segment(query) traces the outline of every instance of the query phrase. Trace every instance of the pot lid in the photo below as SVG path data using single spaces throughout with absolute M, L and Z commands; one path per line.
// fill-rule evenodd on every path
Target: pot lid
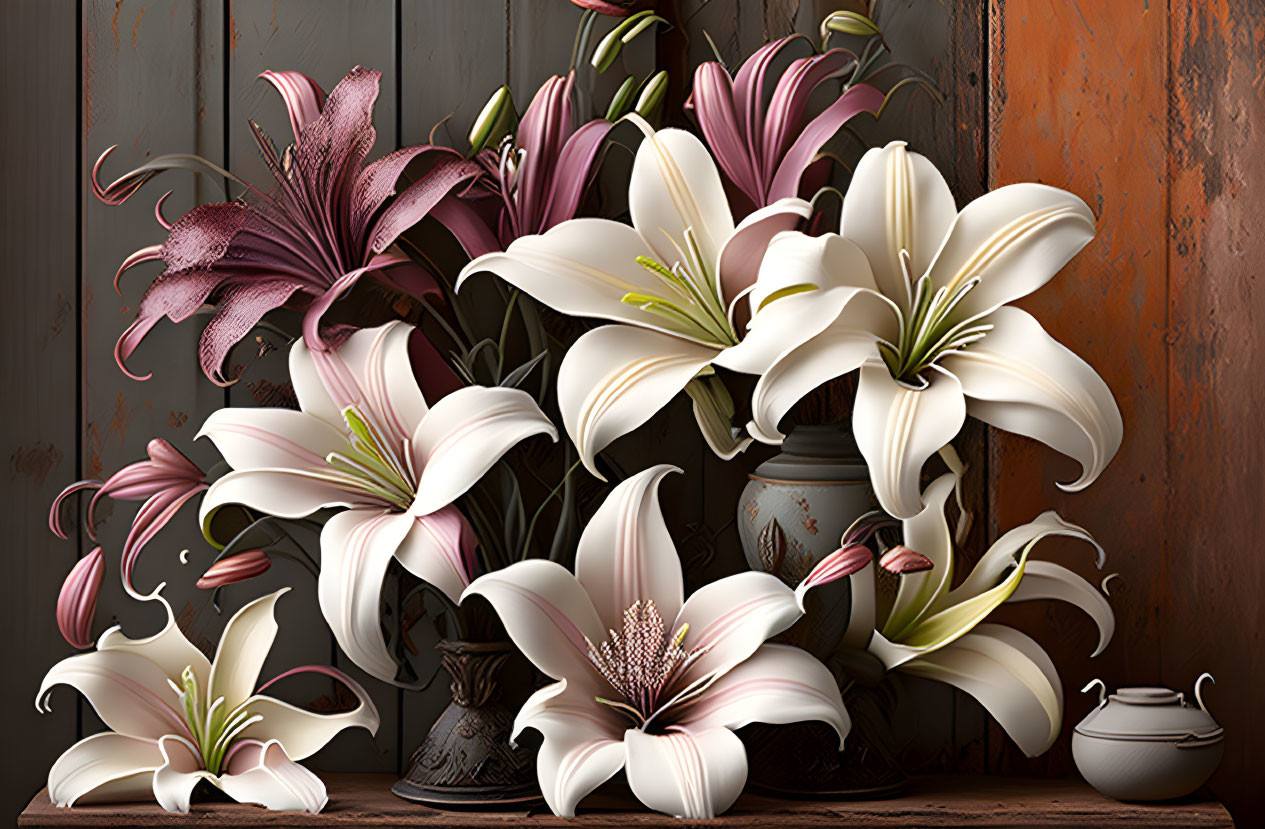
M 810 482 L 844 482 L 851 481 L 869 483 L 869 473 L 848 424 L 830 424 L 826 425 L 798 425 L 791 429 L 781 446 L 781 453 L 758 466 L 753 474 L 767 479 Z
M 1087 715 L 1076 727 L 1076 731 L 1089 736 L 1123 739 L 1179 740 L 1191 736 L 1208 738 L 1220 735 L 1221 729 L 1212 717 L 1202 708 L 1186 703 L 1183 695 L 1170 689 L 1159 687 L 1130 687 L 1120 689 Z

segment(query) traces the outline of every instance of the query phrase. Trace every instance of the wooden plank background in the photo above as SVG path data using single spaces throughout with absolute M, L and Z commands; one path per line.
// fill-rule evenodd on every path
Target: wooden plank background
M 1226 762 L 1211 786 L 1245 826 L 1265 821 L 1265 801 L 1252 753 L 1265 728 L 1253 691 L 1265 680 L 1263 637 L 1265 443 L 1262 439 L 1265 297 L 1257 275 L 1264 256 L 1262 133 L 1265 128 L 1265 12 L 1257 2 L 1156 0 L 1068 3 L 1046 0 L 878 0 L 876 14 L 896 58 L 929 72 L 947 96 L 941 105 L 923 95 L 862 132 L 873 143 L 901 136 L 938 164 L 961 202 L 1008 182 L 1037 179 L 1083 196 L 1099 217 L 1100 237 L 1053 282 L 1023 305 L 1103 374 L 1119 399 L 1127 427 L 1124 447 L 1100 482 L 1083 494 L 1063 495 L 1052 483 L 1074 474 L 1070 462 L 1030 442 L 970 426 L 964 438 L 977 521 L 966 549 L 978 554 L 997 533 L 1051 506 L 1095 532 L 1107 546 L 1119 630 L 1106 654 L 1089 661 L 1090 623 L 1070 608 L 1021 607 L 1007 613 L 1048 647 L 1069 692 L 1064 738 L 1046 757 L 1026 761 L 973 701 L 933 686 L 916 689 L 919 703 L 903 714 L 910 770 L 1072 774 L 1067 735 L 1090 705 L 1074 691 L 1095 675 L 1114 685 L 1160 682 L 1187 689 L 1202 669 L 1219 680 L 1207 697 L 1228 733 Z M 565 71 L 578 10 L 563 0 L 13 0 L 4 29 L 4 238 L 9 270 L 3 315 L 7 521 L 11 569 L 0 585 L 0 616 L 12 677 L 0 686 L 15 745 L 0 765 L 0 818 L 17 813 L 62 747 L 95 727 L 91 710 L 62 690 L 51 715 L 35 715 L 29 702 L 45 669 L 68 652 L 52 621 L 57 587 L 86 542 L 59 542 L 43 527 L 47 506 L 61 485 L 139 459 L 150 436 L 164 436 L 205 464 L 215 457 L 209 446 L 191 446 L 198 425 L 219 405 L 272 404 L 285 386 L 283 356 L 249 340 L 229 358 L 247 374 L 227 393 L 204 381 L 194 364 L 197 326 L 161 324 L 131 362 L 156 378 L 140 385 L 117 373 L 110 354 L 114 340 L 131 318 L 147 277 L 133 273 L 117 297 L 109 283 L 124 254 L 162 238 L 150 211 L 160 189 L 119 208 L 105 208 L 87 194 L 85 174 L 105 146 L 120 145 L 106 175 L 163 152 L 198 152 L 252 179 L 263 174 L 245 122 L 250 117 L 280 136 L 289 128 L 274 94 L 254 78 L 264 67 L 301 69 L 329 88 L 357 62 L 384 71 L 374 156 L 425 139 L 438 122 L 437 140 L 460 146 L 469 121 L 496 86 L 509 82 L 521 107 L 547 75 Z M 823 14 L 837 8 L 863 9 L 861 0 L 659 0 L 658 10 L 677 24 L 628 56 L 640 72 L 656 62 L 672 74 L 667 119 L 680 123 L 694 65 L 711 57 L 704 30 L 732 67 L 763 42 L 795 30 L 812 34 Z M 742 561 L 729 519 L 746 471 L 769 454 L 759 447 L 731 464 L 719 463 L 679 428 L 689 409 L 682 403 L 616 447 L 619 458 L 683 462 L 690 475 L 668 485 L 677 537 L 716 538 L 708 577 L 739 569 Z M 421 695 L 369 683 L 384 717 L 378 738 L 347 734 L 313 761 L 326 769 L 397 771 L 446 700 L 442 681 Z M 137 577 L 142 586 L 164 580 L 193 636 L 214 639 L 224 619 L 191 584 L 210 557 L 189 515 L 147 551 Z M 345 659 L 322 633 L 311 586 L 280 566 L 267 580 L 226 594 L 228 612 L 263 589 L 292 580 L 274 666 Z M 158 622 L 109 583 L 99 614 L 139 633 Z M 219 196 L 213 183 L 171 174 L 168 216 Z M 106 507 L 99 527 L 107 550 L 117 551 L 132 511 Z

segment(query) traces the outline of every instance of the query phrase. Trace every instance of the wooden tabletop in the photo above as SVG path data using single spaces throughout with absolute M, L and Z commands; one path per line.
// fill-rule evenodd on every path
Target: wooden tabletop
M 906 794 L 890 800 L 855 802 L 794 801 L 744 794 L 727 814 L 705 826 L 778 828 L 821 827 L 973 826 L 988 827 L 1234 827 L 1226 808 L 1216 802 L 1190 800 L 1166 805 L 1124 804 L 1104 797 L 1079 780 L 938 776 L 916 779 Z M 586 799 L 575 819 L 555 818 L 543 805 L 528 811 L 479 812 L 437 811 L 401 800 L 389 792 L 394 776 L 361 774 L 324 774 L 331 800 L 323 814 L 281 813 L 233 803 L 195 803 L 189 816 L 167 814 L 154 804 L 97 805 L 60 809 L 51 805 L 46 790 L 39 793 L 20 817 L 20 827 L 194 826 L 203 827 L 564 827 L 683 827 L 691 824 L 639 809 L 625 790 L 603 789 Z

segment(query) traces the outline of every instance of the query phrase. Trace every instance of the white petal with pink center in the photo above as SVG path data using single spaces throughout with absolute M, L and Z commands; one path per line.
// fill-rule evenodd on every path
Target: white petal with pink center
M 462 597 L 481 596 L 493 605 L 515 645 L 542 671 L 560 681 L 534 693 L 516 719 L 515 736 L 525 728 L 536 728 L 545 738 L 538 759 L 538 774 L 545 800 L 557 815 L 571 816 L 585 795 L 623 768 L 635 795 L 648 807 L 685 818 L 710 818 L 730 808 L 747 780 L 745 749 L 732 730 L 750 722 L 784 723 L 815 719 L 829 723 L 843 739 L 850 725 L 835 679 L 823 664 L 799 649 L 765 644 L 766 640 L 788 628 L 800 615 L 794 593 L 777 579 L 764 573 L 744 573 L 709 584 L 682 601 L 681 566 L 658 504 L 658 486 L 673 467 L 660 465 L 628 478 L 615 488 L 582 533 L 574 575 L 552 561 L 525 561 L 476 579 Z
M 187 813 L 195 786 L 204 779 L 241 802 L 257 803 L 271 809 L 321 811 L 326 801 L 324 785 L 314 774 L 295 763 L 321 747 L 343 728 L 362 727 L 375 733 L 380 719 L 372 702 L 357 683 L 334 669 L 309 666 L 295 671 L 318 671 L 342 681 L 359 700 L 354 710 L 328 715 L 309 712 L 255 692 L 260 669 L 277 633 L 273 607 L 286 588 L 247 604 L 228 621 L 212 663 L 182 635 L 167 604 L 168 624 L 158 635 L 138 640 L 128 639 L 115 627 L 101 637 L 96 651 L 65 659 L 48 673 L 37 696 L 37 707 L 44 704 L 52 686 L 65 683 L 81 691 L 111 730 L 88 737 L 67 750 L 49 771 L 49 795 L 57 806 L 154 798 L 166 811 Z
M 557 431 L 528 394 L 518 389 L 471 387 L 460 389 L 429 406 L 416 381 L 408 353 L 413 327 L 397 322 L 353 333 L 338 349 L 317 352 L 300 340 L 291 348 L 290 369 L 301 410 L 225 408 L 209 417 L 202 430 L 234 469 L 209 489 L 200 507 L 204 530 L 217 509 L 235 503 L 281 518 L 301 518 L 325 508 L 345 509 L 327 522 L 321 536 L 322 566 L 319 587 L 321 610 L 344 652 L 360 667 L 377 678 L 394 683 L 399 664 L 387 648 L 379 625 L 381 587 L 392 558 L 455 600 L 469 583 L 474 539 L 472 529 L 452 504 L 484 475 L 513 445 L 535 434 L 557 438 Z

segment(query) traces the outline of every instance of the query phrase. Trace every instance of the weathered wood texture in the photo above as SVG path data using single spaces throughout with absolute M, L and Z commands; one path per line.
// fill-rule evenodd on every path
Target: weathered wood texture
M 967 777 L 946 775 L 915 780 L 908 793 L 888 801 L 838 802 L 790 801 L 745 793 L 728 813 L 705 824 L 728 829 L 791 829 L 846 826 L 867 829 L 874 827 L 1082 827 L 1086 829 L 1113 827 L 1189 828 L 1234 826 L 1221 804 L 1194 801 L 1172 806 L 1125 804 L 1107 799 L 1080 781 Z M 79 826 L 83 827 L 180 825 L 186 822 L 202 827 L 320 826 L 343 827 L 501 827 L 518 826 L 563 829 L 570 827 L 668 827 L 685 825 L 679 820 L 639 808 L 627 790 L 613 783 L 587 799 L 575 818 L 557 818 L 541 807 L 525 812 L 508 811 L 491 813 L 434 811 L 397 798 L 389 793 L 389 775 L 325 775 L 331 803 L 321 815 L 270 812 L 237 804 L 196 804 L 188 818 L 174 818 L 153 805 L 115 806 L 87 806 L 70 811 L 53 808 L 44 791 L 37 795 L 19 821 L 23 827 Z
M 1060 4 L 1045 0 L 992 0 L 989 52 L 991 75 L 988 162 L 991 187 L 1031 179 L 1070 189 L 1085 198 L 1099 218 L 1099 236 L 1055 281 L 1021 304 L 1100 371 L 1117 396 L 1125 418 L 1125 442 L 1106 474 L 1085 493 L 1063 494 L 1053 484 L 1074 477 L 1073 465 L 1030 442 L 999 435 L 991 466 L 995 521 L 1004 528 L 1053 506 L 1097 535 L 1108 551 L 1107 572 L 1120 572 L 1111 596 L 1119 626 L 1113 643 L 1099 660 L 1088 660 L 1089 624 L 1066 607 L 1027 615 L 1027 621 L 1039 625 L 1070 691 L 1097 675 L 1111 685 L 1160 682 L 1186 690 L 1205 669 L 1219 681 L 1205 696 L 1228 735 L 1226 759 L 1210 785 L 1244 826 L 1265 822 L 1265 795 L 1254 756 L 1264 728 L 1257 691 L 1265 680 L 1263 649 L 1265 566 L 1256 550 L 1265 528 L 1260 499 L 1265 473 L 1260 376 L 1265 368 L 1265 298 L 1257 276 L 1265 247 L 1265 217 L 1260 196 L 1265 174 L 1258 160 L 1265 145 L 1265 9 L 1259 2 Z M 1059 773 L 1071 766 L 1065 743 L 1040 763 Z M 1005 769 L 1038 769 L 1009 749 L 1000 764 Z M 1075 723 L 1090 704 L 1070 696 L 1066 718 Z
M 0 767 L 0 821 L 10 822 L 62 747 L 76 739 L 77 723 L 75 701 L 65 697 L 52 714 L 39 715 L 31 703 L 50 662 L 71 653 L 53 623 L 58 588 L 80 551 L 79 544 L 53 538 L 44 522 L 49 504 L 64 482 L 76 477 L 78 465 L 78 296 L 76 222 L 81 181 L 75 162 L 78 131 L 77 13 L 74 5 L 25 0 L 6 5 L 4 26 L 0 28 L 0 61 L 4 74 L 4 138 L 0 177 L 6 184 L 0 197 L 0 248 L 6 252 L 5 311 L 0 329 L 0 380 L 5 406 L 0 452 L 7 458 L 7 471 L 0 479 L 0 503 L 4 503 L 5 569 L 0 585 L 0 625 L 5 676 L 0 685 L 0 702 L 9 717 Z
M 882 0 L 876 13 L 895 58 L 925 71 L 947 96 L 943 104 L 920 92 L 901 96 L 878 123 L 857 124 L 869 144 L 903 137 L 943 170 L 960 204 L 1001 183 L 1035 179 L 1082 194 L 1099 216 L 1100 237 L 1052 283 L 1023 304 L 1105 376 L 1126 415 L 1126 443 L 1105 476 L 1086 493 L 1063 495 L 1053 483 L 1074 476 L 1074 465 L 1030 443 L 969 426 L 959 446 L 970 465 L 967 495 L 976 520 L 964 553 L 977 556 L 998 533 L 1052 506 L 1100 536 L 1108 550 L 1120 630 L 1107 654 L 1090 662 L 1091 625 L 1070 608 L 1024 607 L 1006 613 L 1048 647 L 1066 682 L 1069 724 L 1088 708 L 1074 691 L 1095 674 L 1114 684 L 1160 681 L 1186 688 L 1206 668 L 1221 681 L 1208 697 L 1229 732 L 1226 761 L 1212 787 L 1247 825 L 1265 821 L 1265 802 L 1250 757 L 1265 728 L 1250 695 L 1262 677 L 1263 565 L 1253 550 L 1265 527 L 1256 503 L 1265 481 L 1261 433 L 1264 298 L 1251 268 L 1264 258 L 1260 194 L 1264 12 L 1258 3 L 1123 1 L 1067 4 L 1046 0 Z M 191 440 L 204 416 L 225 403 L 271 405 L 285 395 L 284 357 L 259 351 L 281 340 L 262 330 L 230 356 L 247 374 L 227 393 L 206 382 L 195 367 L 197 325 L 161 323 L 130 363 L 151 381 L 129 381 L 112 365 L 112 343 L 131 318 L 148 274 L 124 276 L 122 299 L 109 287 L 114 268 L 128 252 L 162 238 L 151 211 L 159 186 L 120 208 L 106 208 L 86 193 L 85 174 L 104 147 L 119 144 L 103 178 L 164 152 L 198 152 L 254 180 L 264 175 L 245 121 L 252 117 L 281 139 L 288 126 L 275 94 L 254 76 L 264 67 L 301 69 L 329 88 L 357 62 L 384 71 L 375 154 L 434 139 L 460 148 L 472 119 L 496 86 L 510 82 L 520 109 L 547 75 L 565 73 L 578 10 L 562 0 L 82 0 L 78 4 L 20 1 L 6 20 L 5 247 L 12 273 L 4 327 L 10 470 L 5 499 L 18 555 L 0 591 L 20 670 L 2 693 L 19 718 L 12 735 L 40 755 L 5 759 L 2 820 L 37 786 L 56 751 L 97 726 L 87 705 L 76 718 L 69 690 L 54 695 L 55 714 L 40 720 L 27 705 L 44 670 L 67 651 L 51 622 L 57 586 L 87 542 L 57 542 L 42 525 L 52 494 L 75 477 L 103 475 L 142 456 L 147 439 L 162 435 L 205 464 L 215 453 Z M 795 31 L 811 35 L 828 10 L 865 7 L 863 0 L 662 0 L 654 5 L 677 26 L 637 42 L 587 105 L 602 108 L 613 83 L 658 64 L 672 73 L 665 122 L 680 124 L 695 65 L 713 56 L 705 31 L 731 68 L 766 40 Z M 688 471 L 667 486 L 667 511 L 684 557 L 709 578 L 742 568 L 731 512 L 746 471 L 770 453 L 757 446 L 733 464 L 716 461 L 691 431 L 688 401 L 681 400 L 612 450 L 629 468 L 670 460 Z M 910 768 L 1030 774 L 1070 773 L 1066 736 L 1047 757 L 1028 761 L 970 699 L 924 683 L 902 715 Z M 319 767 L 394 772 L 447 700 L 442 677 L 425 693 L 403 693 L 369 682 L 384 718 L 377 739 L 349 733 L 313 761 Z M 191 584 L 211 556 L 187 514 L 143 556 L 136 581 L 147 590 L 163 580 L 192 636 L 213 640 L 225 620 Z M 225 591 L 226 610 L 292 579 L 298 588 L 280 605 L 284 634 L 269 668 L 332 660 L 348 666 L 319 624 L 308 578 L 280 565 L 262 581 Z M 124 600 L 114 569 L 98 617 L 137 633 L 154 628 L 160 611 Z M 220 194 L 210 180 L 169 173 L 168 217 Z M 100 512 L 102 542 L 116 555 L 133 507 L 107 503 Z M 294 698 L 328 691 L 328 685 L 298 683 Z M 1084 551 L 1067 546 L 1069 561 L 1090 573 Z M 175 559 L 188 546 L 190 565 Z

